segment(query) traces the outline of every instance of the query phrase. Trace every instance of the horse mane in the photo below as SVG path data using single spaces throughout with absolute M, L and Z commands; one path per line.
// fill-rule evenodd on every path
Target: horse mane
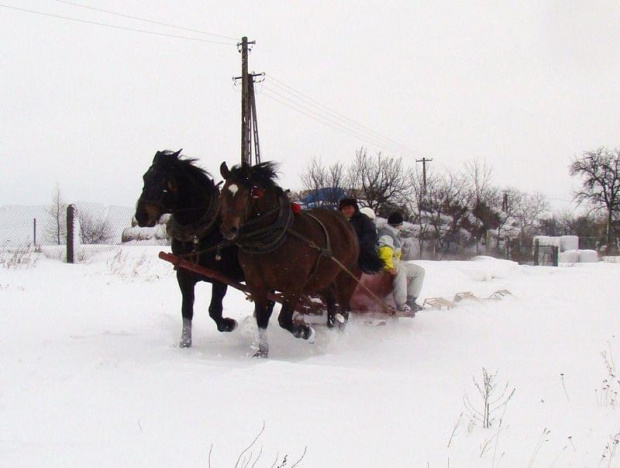
M 278 169 L 279 165 L 275 162 L 271 161 L 267 161 L 251 166 L 244 164 L 233 166 L 230 170 L 230 176 L 231 178 L 248 186 L 259 186 L 265 188 L 274 188 L 279 187 L 276 182 Z
M 212 175 L 206 170 L 196 165 L 198 158 L 181 157 L 180 152 L 176 152 L 169 150 L 165 150 L 163 151 L 158 151 L 155 157 L 155 164 L 158 165 L 167 166 L 178 175 L 184 175 L 196 178 L 200 184 L 206 184 L 215 187 Z

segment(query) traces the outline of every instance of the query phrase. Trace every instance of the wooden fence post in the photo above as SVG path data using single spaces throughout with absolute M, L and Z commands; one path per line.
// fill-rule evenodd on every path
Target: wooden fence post
M 67 206 L 67 240 L 66 245 L 67 253 L 67 263 L 74 263 L 75 255 L 75 221 L 76 209 L 75 205 L 71 204 Z

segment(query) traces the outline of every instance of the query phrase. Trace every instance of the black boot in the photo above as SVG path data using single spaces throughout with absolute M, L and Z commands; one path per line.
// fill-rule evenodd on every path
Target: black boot
M 409 298 L 408 296 L 406 303 L 411 309 L 414 313 L 423 310 L 423 307 L 418 304 L 417 305 L 416 299 L 418 298 L 411 296 Z

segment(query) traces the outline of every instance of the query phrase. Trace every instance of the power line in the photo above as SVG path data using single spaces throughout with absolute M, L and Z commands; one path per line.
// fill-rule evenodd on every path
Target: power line
M 276 102 L 318 122 L 370 144 L 384 149 L 387 145 L 382 142 L 379 142 L 371 136 L 362 133 L 354 129 L 349 128 L 337 122 L 331 121 L 325 118 L 325 116 L 299 105 L 299 104 L 287 98 L 268 89 L 264 89 L 262 95 Z
M 348 127 L 337 122 L 324 115 L 307 108 L 294 101 L 291 100 L 280 94 L 274 92 L 268 89 L 264 89 L 262 95 L 283 105 L 322 124 L 349 135 L 379 148 L 387 149 L 396 153 L 402 152 L 402 149 L 387 145 L 383 141 L 379 141 L 371 135 L 365 134 L 353 128 Z M 273 96 L 279 96 L 279 99 Z
M 367 134 L 371 134 L 376 138 L 389 142 L 389 144 L 401 148 L 400 152 L 412 153 L 421 155 L 421 153 L 377 132 L 370 128 L 343 115 L 323 104 L 286 84 L 270 75 L 268 75 L 267 80 L 272 81 L 274 86 L 276 86 L 285 92 L 292 94 L 297 98 L 318 107 L 335 119 L 341 121 L 346 125 L 354 127 Z
M 181 30 L 217 37 L 224 39 L 228 39 L 236 43 L 238 39 L 233 37 L 216 34 L 194 29 L 157 21 L 150 20 L 109 10 L 89 6 L 64 0 L 50 0 L 52 1 L 77 7 L 104 13 L 121 17 L 135 20 L 151 24 L 159 25 Z
M 265 94 L 265 96 L 302 114 L 328 126 L 378 147 L 386 147 L 397 153 L 420 153 L 361 124 L 348 118 L 279 80 L 270 76 L 265 90 L 272 95 Z M 221 38 L 235 42 L 225 42 L 151 31 L 129 27 L 115 25 L 17 7 L 0 4 L 0 7 L 36 15 L 71 21 L 114 29 L 135 32 L 157 36 L 221 45 L 236 45 L 236 39 L 230 37 L 143 18 L 113 11 L 80 4 L 66 0 L 51 0 L 64 4 L 152 24 Z M 274 85 L 277 89 L 270 88 L 269 85 Z M 308 109 L 309 105 L 314 109 Z
M 234 45 L 229 42 L 224 42 L 190 37 L 164 33 L 159 33 L 140 29 L 118 26 L 109 24 L 86 20 L 32 10 L 0 4 L 0 8 L 4 8 L 19 11 L 31 14 L 60 19 L 104 27 L 114 29 L 135 32 L 157 36 L 164 37 L 187 40 L 191 41 L 198 42 L 222 45 Z
M 360 135 L 373 140 L 373 144 L 379 146 L 384 146 L 392 148 L 397 152 L 409 153 L 409 149 L 401 145 L 392 143 L 391 141 L 382 137 L 374 132 L 370 132 L 356 125 L 353 125 L 345 119 L 337 117 L 331 112 L 325 112 L 322 107 L 313 106 L 309 106 L 304 102 L 300 100 L 297 96 L 289 94 L 283 94 L 279 91 L 287 91 L 280 87 L 276 89 L 271 88 L 268 82 L 263 84 L 263 89 L 279 96 L 298 108 L 301 108 L 321 119 L 315 119 L 327 124 L 327 123 L 334 128 L 343 129 L 347 129 L 350 135 Z
M 305 101 L 280 86 L 276 89 L 271 88 L 269 85 L 274 83 L 267 82 L 267 86 L 263 83 L 263 90 L 272 94 L 265 96 L 288 107 L 319 122 L 367 142 L 380 148 L 386 148 L 396 153 L 411 153 L 413 150 L 379 134 L 364 126 L 348 119 L 314 100 L 317 104 L 312 104 L 309 108 Z M 282 101 L 273 97 L 274 94 L 288 102 L 288 104 L 283 103 Z M 288 94 L 284 95 L 280 91 Z M 283 83 L 284 86 L 291 88 Z

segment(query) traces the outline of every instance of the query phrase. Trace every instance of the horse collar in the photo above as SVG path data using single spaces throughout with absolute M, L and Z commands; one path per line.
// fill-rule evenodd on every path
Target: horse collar
M 277 249 L 287 238 L 286 234 L 293 220 L 293 215 L 288 198 L 283 192 L 278 198 L 278 205 L 271 210 L 264 213 L 257 212 L 256 217 L 246 222 L 243 227 L 246 228 L 242 234 L 238 238 L 237 244 L 244 252 L 252 254 L 260 254 L 269 253 Z M 258 227 L 254 230 L 247 232 L 247 227 L 255 224 L 263 220 L 266 216 L 273 214 L 277 214 L 275 221 L 264 227 Z
M 180 224 L 176 219 L 173 213 L 166 225 L 167 234 L 171 237 L 182 242 L 188 242 L 192 241 L 194 245 L 199 244 L 200 239 L 204 237 L 214 229 L 217 218 L 217 214 L 219 211 L 219 197 L 211 197 L 209 204 L 206 211 L 198 220 L 193 223 L 185 225 Z

